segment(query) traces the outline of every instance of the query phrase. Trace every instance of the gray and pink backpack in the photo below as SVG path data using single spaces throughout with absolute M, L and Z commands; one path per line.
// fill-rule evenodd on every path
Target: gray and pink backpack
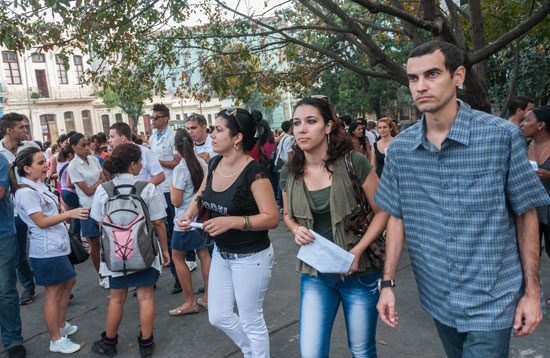
M 159 251 L 158 239 L 150 218 L 148 207 L 142 198 L 141 193 L 148 183 L 139 180 L 132 185 L 122 185 L 116 186 L 112 181 L 102 184 L 109 198 L 104 207 L 104 217 L 102 221 L 101 248 L 101 258 L 111 272 L 123 272 L 124 274 L 141 271 L 151 267 Z M 119 192 L 119 188 L 130 188 L 130 192 L 126 195 Z

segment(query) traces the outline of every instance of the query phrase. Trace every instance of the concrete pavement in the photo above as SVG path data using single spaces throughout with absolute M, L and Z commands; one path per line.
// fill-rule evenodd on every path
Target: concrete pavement
M 162 273 L 155 292 L 156 318 L 154 334 L 156 345 L 155 357 L 242 357 L 236 346 L 222 332 L 210 326 L 206 310 L 201 308 L 200 314 L 178 317 L 170 317 L 167 312 L 183 302 L 183 294 L 169 294 L 174 280 L 166 268 Z M 272 278 L 264 305 L 264 314 L 270 333 L 272 357 L 299 357 L 298 336 L 299 298 L 299 277 L 295 270 L 297 248 L 281 220 L 278 228 L 269 233 L 275 250 L 275 260 Z M 431 317 L 421 310 L 418 295 L 408 254 L 404 252 L 396 279 L 397 310 L 400 317 L 399 326 L 393 330 L 379 321 L 377 331 L 378 357 L 445 357 Z M 77 283 L 73 291 L 75 298 L 70 302 L 67 319 L 80 329 L 71 338 L 76 342 L 86 341 L 86 345 L 71 357 L 92 357 L 91 344 L 105 328 L 105 322 L 109 291 L 99 287 L 97 277 L 90 261 L 77 267 Z M 40 287 L 35 301 L 30 305 L 21 307 L 25 344 L 29 357 L 54 357 L 59 355 L 48 351 L 49 337 L 43 319 L 44 289 Z M 535 358 L 550 357 L 550 319 L 547 314 L 533 336 L 522 338 L 511 337 L 511 358 Z M 139 308 L 136 298 L 129 294 L 125 307 L 124 317 L 119 332 L 118 357 L 140 357 L 136 337 L 139 332 Z M 348 350 L 344 320 L 340 309 L 335 323 L 331 339 L 331 357 L 352 357 Z M 546 296 L 550 295 L 550 261 L 545 254 L 541 263 L 542 275 Z M 193 283 L 195 290 L 203 284 L 198 268 L 193 274 Z M 0 344 L 0 358 L 7 356 Z

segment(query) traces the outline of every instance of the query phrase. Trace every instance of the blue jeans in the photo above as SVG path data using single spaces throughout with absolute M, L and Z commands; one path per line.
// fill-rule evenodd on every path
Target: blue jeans
M 16 239 L 14 235 L 2 238 L 0 238 L 0 331 L 3 344 L 6 350 L 18 345 L 23 345 L 23 340 L 21 333 L 22 327 L 21 323 L 19 302 L 16 284 Z
M 28 227 L 19 216 L 15 216 L 16 238 L 16 267 L 17 275 L 25 291 L 31 291 L 35 289 L 34 278 L 33 272 L 30 265 L 27 254 L 27 237 Z
M 70 209 L 75 209 L 80 207 L 79 199 L 77 194 L 67 190 L 62 190 L 62 198 L 64 202 L 68 205 Z M 80 220 L 78 219 L 72 219 L 72 230 L 73 234 L 75 234 L 79 236 L 81 235 L 81 229 Z
M 301 275 L 300 333 L 300 350 L 302 358 L 318 358 L 329 357 L 330 347 L 330 338 L 333 325 L 340 303 L 342 303 L 348 338 L 348 345 L 354 357 L 376 357 L 376 342 L 375 338 L 378 315 L 376 307 L 379 296 L 377 281 L 380 277 L 379 272 L 371 275 L 343 280 L 320 275 L 316 277 L 305 274 Z
M 511 334 L 511 328 L 494 331 L 482 331 L 458 332 L 455 328 L 447 326 L 434 319 L 437 330 L 446 353 L 449 358 L 473 358 L 477 357 L 490 358 L 503 358 L 508 357 Z

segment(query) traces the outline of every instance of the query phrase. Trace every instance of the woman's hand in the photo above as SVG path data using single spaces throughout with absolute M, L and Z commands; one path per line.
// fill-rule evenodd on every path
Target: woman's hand
M 538 169 L 536 172 L 537 176 L 541 179 L 549 179 L 550 177 L 550 171 L 548 170 L 542 169 Z
M 77 209 L 70 210 L 66 212 L 65 212 L 68 218 L 70 218 L 84 220 L 88 219 L 89 212 L 90 208 L 75 208 Z
M 312 243 L 315 239 L 313 235 L 307 228 L 303 226 L 300 226 L 295 229 L 293 233 L 294 235 L 294 239 L 296 243 L 297 244 L 301 246 L 306 245 Z
M 190 222 L 193 222 L 194 218 L 187 212 L 186 212 L 177 220 L 177 224 L 180 229 L 184 231 L 189 231 L 192 229 L 189 225 Z
M 353 249 L 349 250 L 350 253 L 354 255 L 354 259 L 352 263 L 348 272 L 343 274 L 349 275 L 357 271 L 358 267 L 358 262 L 362 253 L 363 252 L 359 252 L 360 250 L 355 247 Z
M 214 237 L 223 233 L 231 229 L 237 229 L 234 226 L 235 221 L 235 217 L 217 217 L 204 222 L 203 230 L 207 232 L 210 236 Z
M 168 250 L 166 249 L 167 250 L 162 250 L 162 266 L 165 267 L 169 266 L 170 262 L 170 256 Z

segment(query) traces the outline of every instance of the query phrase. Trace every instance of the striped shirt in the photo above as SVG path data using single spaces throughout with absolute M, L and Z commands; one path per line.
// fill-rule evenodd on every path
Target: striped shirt
M 515 217 L 535 207 L 550 204 L 550 199 L 529 163 L 524 139 L 519 128 L 498 117 L 471 109 L 462 103 L 450 131 L 438 150 L 424 135 L 425 119 L 407 129 L 392 141 L 387 155 L 383 174 L 375 198 L 378 205 L 396 218 L 403 219 L 406 238 L 423 309 L 443 324 L 454 327 L 460 332 L 501 330 L 512 327 L 516 304 L 523 294 L 523 274 L 517 242 Z

